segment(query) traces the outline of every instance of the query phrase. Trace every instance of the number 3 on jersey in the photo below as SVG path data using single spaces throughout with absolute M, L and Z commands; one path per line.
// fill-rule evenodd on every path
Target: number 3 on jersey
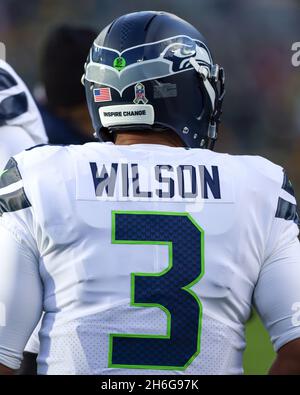
M 202 306 L 197 296 L 190 288 L 200 280 L 204 273 L 204 232 L 188 213 L 138 212 L 112 212 L 112 244 L 138 244 L 167 245 L 169 252 L 169 267 L 160 273 L 131 273 L 131 305 L 139 307 L 157 307 L 163 310 L 167 316 L 167 335 L 118 334 L 111 334 L 109 341 L 109 368 L 120 368 L 180 370 L 185 370 L 200 352 L 200 344 L 202 313 Z

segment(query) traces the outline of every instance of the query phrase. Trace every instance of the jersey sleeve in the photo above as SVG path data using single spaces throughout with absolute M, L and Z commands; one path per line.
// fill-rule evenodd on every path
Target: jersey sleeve
M 283 181 L 279 190 L 277 205 L 265 250 L 264 259 L 254 293 L 254 305 L 264 324 L 268 331 L 275 350 L 277 351 L 285 344 L 297 338 L 300 338 L 300 323 L 295 318 L 295 306 L 298 306 L 300 302 L 300 246 L 298 238 L 299 231 L 298 226 L 299 218 L 298 218 L 296 202 L 292 186 L 284 172 L 283 175 Z
M 0 363 L 10 368 L 15 369 L 19 368 L 25 346 L 41 316 L 42 310 L 42 286 L 39 274 L 39 253 L 32 232 L 32 218 L 31 205 L 25 193 L 22 177 L 15 159 L 11 159 L 0 177 L 0 249 L 1 253 L 0 270 Z

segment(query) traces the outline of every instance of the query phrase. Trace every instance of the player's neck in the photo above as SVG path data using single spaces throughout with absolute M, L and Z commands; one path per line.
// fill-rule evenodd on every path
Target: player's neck
M 118 145 L 122 145 L 145 144 L 153 144 L 164 145 L 172 147 L 183 147 L 182 143 L 175 133 L 169 132 L 158 133 L 154 132 L 123 132 L 118 134 L 117 133 L 115 144 Z

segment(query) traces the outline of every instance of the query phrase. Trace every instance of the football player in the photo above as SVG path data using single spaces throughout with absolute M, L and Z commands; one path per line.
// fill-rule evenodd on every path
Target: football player
M 40 114 L 34 101 L 29 91 L 22 80 L 10 66 L 4 61 L 0 59 L 0 168 L 3 169 L 10 157 L 29 147 L 49 142 L 48 141 Z
M 48 140 L 42 119 L 39 111 L 26 85 L 7 62 L 0 60 L 0 168 L 3 169 L 10 157 L 30 147 L 40 144 L 46 144 Z M 34 342 L 37 336 L 33 336 L 29 345 L 29 352 L 33 351 Z
M 300 374 L 300 328 L 297 316 L 300 299 L 300 251 L 298 239 L 298 219 L 293 188 L 282 168 L 260 157 L 234 156 L 212 152 L 218 133 L 225 82 L 223 69 L 214 63 L 204 38 L 193 26 L 173 15 L 162 12 L 139 12 L 120 17 L 104 29 L 96 40 L 89 54 L 83 79 L 89 108 L 96 134 L 101 142 L 65 147 L 39 147 L 15 156 L 8 163 L 0 179 L 1 228 L 0 233 L 0 300 L 1 304 L 0 351 L 1 373 L 11 373 L 19 367 L 27 340 L 45 310 L 39 335 L 41 344 L 38 359 L 38 374 L 243 374 L 242 358 L 245 345 L 244 328 L 254 304 L 268 331 L 278 355 L 270 373 Z

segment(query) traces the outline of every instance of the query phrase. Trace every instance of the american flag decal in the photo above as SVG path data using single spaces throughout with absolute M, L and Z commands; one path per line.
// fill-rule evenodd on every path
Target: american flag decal
M 105 102 L 112 101 L 111 93 L 111 89 L 109 88 L 96 88 L 98 89 L 94 89 L 94 101 L 97 102 Z

